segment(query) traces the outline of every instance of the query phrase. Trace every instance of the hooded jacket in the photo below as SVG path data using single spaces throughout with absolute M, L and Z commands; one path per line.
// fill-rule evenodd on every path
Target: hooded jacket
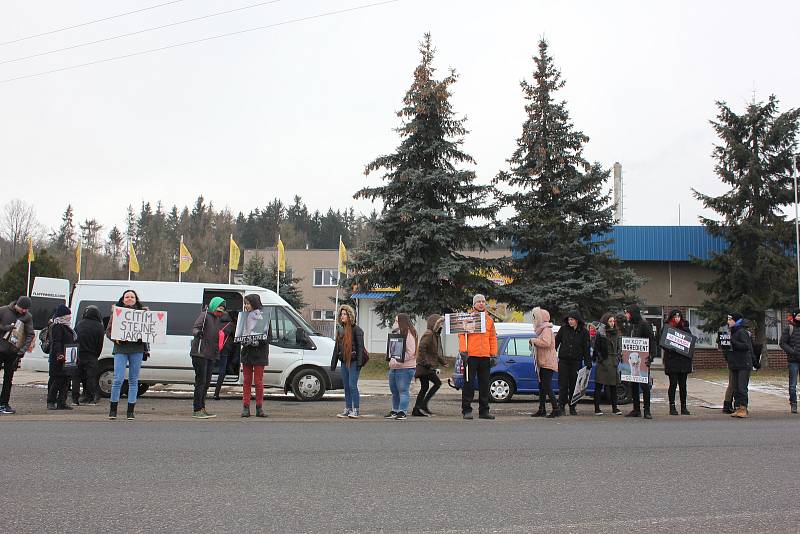
M 662 347 L 662 356 L 665 374 L 682 373 L 692 373 L 692 360 L 686 356 L 672 350 Z M 681 320 L 679 324 L 674 324 L 673 319 L 676 315 L 680 314 L 680 310 L 671 310 L 667 318 L 665 325 L 687 333 L 691 333 L 685 321 Z
M 25 352 L 32 342 L 34 337 L 34 330 L 32 316 L 28 311 L 23 314 L 18 314 L 15 308 L 16 301 L 4 306 L 0 307 L 0 336 L 5 337 L 11 331 L 9 327 L 13 328 L 19 320 L 22 323 L 24 334 L 21 347 L 17 346 L 13 347 L 8 343 L 4 341 L 0 341 L 0 352 L 11 355 L 15 354 L 20 357 L 24 356 Z
M 439 365 L 446 365 L 446 361 L 443 354 L 440 334 L 444 323 L 444 319 L 441 315 L 433 314 L 427 318 L 427 328 L 420 339 L 419 344 L 417 358 L 417 377 L 429 374 Z
M 335 371 L 337 364 L 345 361 L 340 342 L 344 328 L 341 322 L 341 312 L 345 311 L 352 326 L 352 350 L 354 353 L 351 357 L 351 363 L 356 360 L 359 367 L 363 367 L 364 337 L 363 331 L 355 322 L 355 312 L 352 307 L 342 304 L 337 312 L 337 323 L 335 344 L 331 362 L 331 371 Z
M 190 356 L 206 359 L 214 361 L 219 359 L 219 333 L 221 326 L 220 318 L 214 312 L 204 311 L 197 317 L 192 329 L 193 338 L 191 343 Z
M 554 371 L 558 371 L 558 355 L 556 349 L 555 335 L 553 333 L 553 326 L 550 320 L 550 312 L 544 309 L 537 307 L 531 312 L 533 313 L 536 337 L 532 338 L 531 343 L 536 349 L 536 363 L 539 368 L 549 369 Z
M 578 362 L 583 362 L 585 366 L 591 367 L 590 337 L 589 333 L 579 312 L 575 311 L 564 318 L 562 326 L 556 335 L 555 342 L 555 346 L 558 351 L 558 356 L 559 360 Z M 577 320 L 576 328 L 572 328 L 569 324 L 569 318 L 573 318 Z
M 634 305 L 626 309 L 631 316 L 631 318 L 628 324 L 628 331 L 626 332 L 629 337 L 647 338 L 649 341 L 649 361 L 651 364 L 656 355 L 656 343 L 651 325 L 642 317 L 641 312 L 638 306 Z
M 800 362 L 800 326 L 797 322 L 792 320 L 793 328 L 785 328 L 781 336 L 780 343 L 780 347 L 787 355 L 787 362 Z M 793 317 L 800 313 L 800 310 L 795 310 L 792 315 Z
M 749 333 L 745 327 L 741 318 L 731 329 L 731 350 L 728 361 L 728 366 L 730 370 L 751 370 L 753 366 L 753 353 L 752 340 Z
M 78 336 L 79 350 L 79 356 L 82 360 L 92 358 L 97 359 L 102 351 L 104 343 L 104 329 L 100 312 L 98 308 L 94 306 L 88 306 L 84 312 L 83 317 L 76 325 L 75 332 Z

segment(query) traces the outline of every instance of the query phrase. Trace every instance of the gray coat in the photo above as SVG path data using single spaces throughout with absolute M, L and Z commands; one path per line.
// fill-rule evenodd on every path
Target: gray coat
M 193 336 L 190 353 L 190 357 L 197 357 L 210 360 L 219 360 L 219 333 L 222 326 L 221 319 L 210 312 L 203 311 L 196 320 L 193 326 L 192 332 Z
M 25 335 L 21 347 L 11 347 L 6 341 L 0 341 L 0 352 L 7 354 L 22 356 L 33 341 L 34 337 L 34 330 L 32 316 L 29 312 L 19 315 L 16 310 L 14 301 L 10 305 L 0 307 L 0 336 L 4 337 L 11 330 L 6 330 L 9 326 L 13 326 L 17 321 L 21 321 Z

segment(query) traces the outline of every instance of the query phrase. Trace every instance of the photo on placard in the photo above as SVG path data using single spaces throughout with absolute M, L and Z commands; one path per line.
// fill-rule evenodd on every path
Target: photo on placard
M 619 367 L 622 381 L 641 383 L 649 383 L 650 363 L 649 342 L 649 338 L 641 338 L 623 337 L 621 340 L 621 360 Z
M 389 333 L 387 340 L 387 359 L 393 359 L 399 362 L 404 362 L 406 350 L 406 337 L 401 334 L 395 334 Z
M 255 342 L 268 339 L 270 327 L 271 314 L 260 309 L 249 311 L 243 311 L 239 313 L 238 318 L 234 341 L 246 345 Z
M 467 333 L 484 333 L 486 330 L 486 312 L 464 312 L 460 313 L 445 314 L 445 335 Z

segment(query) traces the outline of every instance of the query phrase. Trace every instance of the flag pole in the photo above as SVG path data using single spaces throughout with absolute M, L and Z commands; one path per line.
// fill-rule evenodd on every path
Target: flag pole
M 127 263 L 128 269 L 128 281 L 132 280 L 131 279 L 131 254 L 130 256 L 131 249 L 130 238 L 128 238 L 127 243 L 127 255 L 128 259 Z
M 28 263 L 27 280 L 26 291 L 26 295 L 30 297 L 30 290 L 31 268 L 31 259 L 32 243 L 32 239 L 33 238 L 29 237 L 29 244 Z
M 179 265 L 178 282 L 181 282 L 182 275 L 181 270 L 181 259 L 183 240 L 183 235 L 181 235 L 180 238 L 179 255 Z
M 337 250 L 337 255 L 338 259 L 337 262 L 337 283 L 335 301 L 335 312 L 333 313 L 338 313 L 339 291 L 340 286 L 341 268 L 340 270 L 341 256 L 340 258 L 341 252 L 342 238 L 340 233 L 339 240 L 339 246 Z
M 78 253 L 77 274 L 77 281 L 81 280 L 82 255 L 82 253 L 80 239 L 78 242 L 78 249 L 77 255 Z
M 280 249 L 276 245 L 276 250 L 278 255 L 276 263 L 276 294 L 280 295 L 279 294 L 280 280 Z M 280 234 L 278 234 L 278 243 L 280 243 Z
M 232 251 L 232 247 L 231 245 L 233 240 L 232 239 L 232 234 L 230 234 L 229 243 L 229 256 L 228 277 L 228 284 L 231 284 L 231 265 L 232 257 L 231 253 Z

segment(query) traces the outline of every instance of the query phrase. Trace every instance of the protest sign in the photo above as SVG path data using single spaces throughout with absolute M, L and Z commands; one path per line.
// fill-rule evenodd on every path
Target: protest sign
M 110 338 L 115 341 L 137 341 L 153 344 L 166 344 L 167 311 L 160 311 L 142 310 L 112 306 L 112 325 Z
M 244 311 L 239 314 L 236 331 L 234 337 L 234 342 L 239 343 L 245 346 L 252 345 L 257 345 L 262 341 L 269 341 L 270 324 L 271 314 L 261 309 L 257 309 L 248 312 Z
M 649 384 L 649 338 L 621 337 L 621 344 L 622 362 L 620 363 L 621 379 L 623 381 Z
M 393 359 L 399 362 L 404 362 L 406 350 L 406 337 L 401 334 L 397 334 L 389 333 L 387 340 L 387 360 Z
M 485 312 L 465 312 L 461 313 L 445 314 L 445 335 L 468 333 L 485 333 L 486 329 L 486 321 Z
M 717 343 L 720 349 L 725 350 L 729 350 L 731 347 L 731 336 L 729 332 L 719 332 L 717 340 Z
M 697 337 L 688 332 L 682 331 L 666 325 L 663 329 L 659 344 L 664 349 L 670 350 L 682 355 L 690 359 L 693 357 L 694 350 L 697 339 Z
M 65 369 L 77 367 L 78 359 L 78 344 L 67 344 L 64 346 L 65 354 L 64 352 L 65 358 L 64 365 Z
M 583 367 L 578 372 L 576 384 L 570 404 L 570 405 L 574 405 L 586 395 L 590 376 L 590 369 L 587 367 Z

